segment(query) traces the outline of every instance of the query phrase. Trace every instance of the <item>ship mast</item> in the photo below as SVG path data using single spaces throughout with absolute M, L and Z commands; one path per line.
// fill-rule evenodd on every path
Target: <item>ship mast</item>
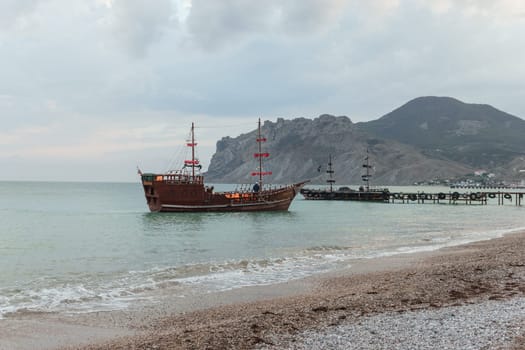
M 191 132 L 191 140 L 187 140 L 187 144 L 186 145 L 191 148 L 191 160 L 185 160 L 184 163 L 184 167 L 189 167 L 193 168 L 191 173 L 193 178 L 195 177 L 195 168 L 198 167 L 200 168 L 199 160 L 195 158 L 195 146 L 198 144 L 195 142 L 194 131 L 194 124 L 192 121 Z
M 191 132 L 191 139 L 192 157 L 192 177 L 196 176 L 195 175 L 195 149 L 194 130 L 194 124 L 192 121 Z
M 329 183 L 330 187 L 330 192 L 334 191 L 333 190 L 333 183 L 335 183 L 335 181 L 333 178 L 334 171 L 332 168 L 332 162 L 331 153 L 329 156 L 328 168 L 326 172 L 329 174 L 329 179 L 326 181 Z
M 260 119 L 259 117 L 258 124 L 258 132 L 257 137 L 259 161 L 259 184 L 262 189 L 262 181 L 263 177 L 262 172 L 263 172 L 262 161 L 263 156 L 262 153 L 262 143 L 263 141 L 261 137 L 261 124 Z
M 252 172 L 251 176 L 258 176 L 259 178 L 259 185 L 262 191 L 263 181 L 263 176 L 267 175 L 271 175 L 273 173 L 270 171 L 263 171 L 263 160 L 264 156 L 265 158 L 269 157 L 269 153 L 267 152 L 262 153 L 262 142 L 266 142 L 268 140 L 264 137 L 262 137 L 261 132 L 261 121 L 259 117 L 258 124 L 258 129 L 257 136 L 256 140 L 258 144 L 258 153 L 255 153 L 253 157 L 258 158 L 259 164 L 258 171 L 254 172 Z
M 364 175 L 362 175 L 362 180 L 366 182 L 366 189 L 367 193 L 369 191 L 369 187 L 370 177 L 372 176 L 369 170 L 373 167 L 369 165 L 369 151 L 367 147 L 367 155 L 365 159 L 367 163 L 363 164 L 363 167 L 366 168 L 366 174 Z

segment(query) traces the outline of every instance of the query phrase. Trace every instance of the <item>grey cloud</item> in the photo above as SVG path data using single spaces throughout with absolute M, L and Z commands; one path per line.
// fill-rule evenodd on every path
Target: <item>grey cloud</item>
M 36 7 L 40 0 L 2 0 L 0 3 L 0 30 L 4 29 L 9 28 L 15 24 L 20 18 L 27 14 L 30 14 Z
M 234 43 L 250 34 L 259 31 L 265 31 L 269 25 L 269 20 L 272 16 L 273 9 L 269 2 L 264 2 L 260 1 L 250 2 L 239 0 L 213 1 L 200 0 L 194 0 L 187 21 L 187 26 L 189 34 L 196 45 L 206 48 L 216 48 L 228 43 Z
M 118 44 L 134 56 L 140 57 L 145 55 L 150 45 L 159 40 L 162 36 L 163 32 L 167 30 L 173 22 L 174 7 L 171 0 L 156 0 L 153 2 L 150 0 L 114 0 L 111 7 L 110 25 Z
M 208 49 L 215 49 L 225 45 L 235 45 L 241 40 L 253 37 L 269 35 L 300 35 L 307 36 L 317 32 L 322 31 L 336 23 L 347 1 L 341 0 L 311 0 L 284 2 L 275 0 L 261 1 L 228 0 L 221 1 L 193 0 L 191 10 L 187 19 L 188 34 L 196 45 Z
M 329 1 L 321 0 L 304 0 L 302 1 L 282 2 L 282 17 L 280 25 L 286 33 L 305 35 L 309 35 L 313 33 L 325 31 L 335 25 L 341 17 L 347 4 L 347 1 L 341 0 L 333 0 Z

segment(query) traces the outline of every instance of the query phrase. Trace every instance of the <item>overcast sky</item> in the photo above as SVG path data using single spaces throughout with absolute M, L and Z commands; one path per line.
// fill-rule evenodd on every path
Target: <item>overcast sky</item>
M 416 97 L 428 95 L 451 96 L 470 103 L 486 103 L 519 117 L 525 117 L 525 2 L 520 0 L 352 0 L 0 0 L 0 180 L 137 181 L 136 165 L 144 171 L 163 171 L 187 135 L 191 122 L 195 121 L 201 161 L 206 168 L 221 136 L 237 136 L 255 129 L 258 116 L 266 120 L 302 117 L 313 118 L 324 113 L 349 116 L 354 122 L 376 119 Z

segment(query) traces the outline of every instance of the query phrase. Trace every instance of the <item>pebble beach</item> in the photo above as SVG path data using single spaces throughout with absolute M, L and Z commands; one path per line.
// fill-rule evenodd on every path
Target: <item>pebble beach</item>
M 228 303 L 223 305 L 159 317 L 148 324 L 141 324 L 135 335 L 97 344 L 87 345 L 84 349 L 352 349 L 525 349 L 525 232 L 421 254 L 408 254 L 356 262 L 351 269 L 312 279 L 286 288 L 286 295 L 251 301 Z
M 467 350 L 484 349 L 501 349 L 517 347 L 521 340 L 518 338 L 524 329 L 525 313 L 525 298 L 521 297 L 503 301 L 489 301 L 458 306 L 402 312 L 388 312 L 377 315 L 364 317 L 348 324 L 331 327 L 321 330 L 304 332 L 297 336 L 293 341 L 286 344 L 280 344 L 277 340 L 276 345 L 260 347 L 260 349 L 374 349 L 463 349 Z
M 525 231 L 494 239 L 422 253 L 400 255 L 356 261 L 347 269 L 284 284 L 246 288 L 224 293 L 212 294 L 197 300 L 166 299 L 163 303 L 151 308 L 80 315 L 68 319 L 27 315 L 21 320 L 8 320 L 0 334 L 0 349 L 31 349 L 37 344 L 43 349 L 324 349 L 525 349 Z M 14 322 L 24 322 L 25 326 L 13 327 Z

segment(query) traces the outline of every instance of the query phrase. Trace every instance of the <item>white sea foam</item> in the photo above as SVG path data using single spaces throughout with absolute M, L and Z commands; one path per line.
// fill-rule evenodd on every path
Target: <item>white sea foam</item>
M 341 256 L 333 254 L 317 254 L 314 256 L 307 256 L 288 258 L 282 258 L 264 261 L 250 261 L 243 269 L 225 269 L 224 266 L 215 270 L 214 272 L 206 275 L 186 277 L 178 280 L 180 282 L 188 285 L 199 286 L 201 290 L 213 291 L 228 290 L 248 286 L 272 284 L 305 277 L 318 273 L 329 270 L 334 267 L 336 263 L 343 260 Z
M 123 309 L 136 300 L 145 300 L 150 298 L 143 292 L 156 289 L 155 282 L 145 275 L 138 278 L 133 278 L 134 273 L 126 276 L 106 281 L 84 281 L 84 283 L 57 285 L 51 281 L 40 279 L 32 285 L 26 285 L 22 288 L 6 288 L 0 289 L 0 318 L 6 315 L 23 312 L 54 312 L 77 313 Z M 49 286 L 42 287 L 42 283 Z

